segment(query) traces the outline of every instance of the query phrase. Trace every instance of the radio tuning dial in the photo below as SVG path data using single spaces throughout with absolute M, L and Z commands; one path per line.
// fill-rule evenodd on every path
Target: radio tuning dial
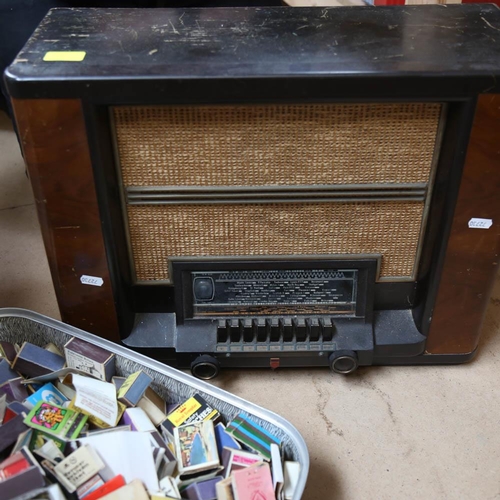
M 205 301 L 209 301 L 213 299 L 214 293 L 214 283 L 212 278 L 208 277 L 198 277 L 194 279 L 193 287 L 194 295 L 197 300 Z

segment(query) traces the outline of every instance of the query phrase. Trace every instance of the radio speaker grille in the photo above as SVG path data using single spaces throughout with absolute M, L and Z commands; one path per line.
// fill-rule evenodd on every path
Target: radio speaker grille
M 204 106 L 163 106 L 141 107 L 119 106 L 113 108 L 117 146 L 124 186 L 261 186 L 393 183 L 428 183 L 434 150 L 439 119 L 442 105 L 437 103 L 384 104 L 343 104 Z
M 128 205 L 128 212 L 130 238 L 137 281 L 169 280 L 168 261 L 170 257 L 189 256 L 220 256 L 313 255 L 382 253 L 381 277 L 412 277 L 421 227 L 424 202 L 398 202 L 328 203 L 231 204 L 193 205 Z

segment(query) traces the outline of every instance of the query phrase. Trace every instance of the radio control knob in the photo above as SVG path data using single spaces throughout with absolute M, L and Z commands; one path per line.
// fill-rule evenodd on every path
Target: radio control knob
M 214 293 L 214 283 L 212 278 L 208 277 L 195 277 L 193 285 L 193 290 L 195 299 L 202 301 L 208 301 L 213 299 Z
M 334 351 L 329 357 L 329 363 L 331 368 L 335 373 L 344 374 L 348 374 L 356 370 L 358 366 L 358 359 L 357 354 L 353 351 Z
M 205 380 L 209 380 L 215 378 L 218 374 L 220 370 L 220 365 L 216 358 L 207 354 L 198 356 L 192 363 L 191 366 L 191 373 L 197 378 Z

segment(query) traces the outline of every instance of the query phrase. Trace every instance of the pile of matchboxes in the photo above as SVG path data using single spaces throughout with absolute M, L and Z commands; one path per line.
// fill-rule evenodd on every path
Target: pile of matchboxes
M 306 446 L 298 431 L 282 417 L 182 372 L 115 344 L 41 315 L 21 309 L 0 309 L 0 498 L 97 500 L 187 499 L 206 500 L 244 500 L 254 498 L 295 500 L 301 498 L 308 474 L 309 458 Z

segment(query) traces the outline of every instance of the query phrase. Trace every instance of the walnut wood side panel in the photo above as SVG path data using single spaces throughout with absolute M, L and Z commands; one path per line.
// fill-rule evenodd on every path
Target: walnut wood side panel
M 479 100 L 475 116 L 456 208 L 434 311 L 430 328 L 426 349 L 430 354 L 470 353 L 477 347 L 481 328 L 498 266 L 500 250 L 500 95 L 482 95 Z M 472 217 L 492 219 L 494 223 L 490 229 L 470 229 L 467 224 Z
M 114 341 L 119 341 L 118 325 L 101 227 L 87 138 L 80 100 L 14 100 L 13 104 L 25 159 L 32 185 L 45 246 L 62 320 L 69 324 Z M 79 280 L 82 275 L 101 277 L 104 283 L 100 286 L 83 285 Z

